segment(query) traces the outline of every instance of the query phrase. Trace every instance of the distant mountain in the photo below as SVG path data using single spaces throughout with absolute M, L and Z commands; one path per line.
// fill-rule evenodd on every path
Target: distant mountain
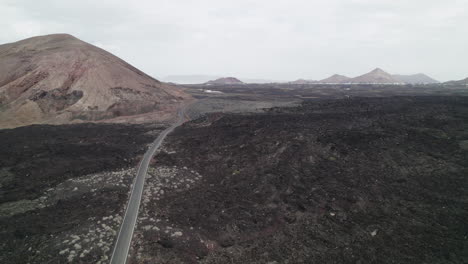
M 155 117 L 167 118 L 176 113 L 177 106 L 184 100 L 191 98 L 178 87 L 162 83 L 137 69 L 119 58 L 106 51 L 66 34 L 55 34 L 51 35 L 35 37 L 8 44 L 0 45 L 0 128 L 7 128 L 33 124 L 60 124 L 81 121 L 114 120 L 121 117 L 153 112 Z
M 379 68 L 376 68 L 370 72 L 360 76 L 347 80 L 348 83 L 352 83 L 375 84 L 385 84 L 400 83 L 400 81 L 395 78 L 390 74 L 386 72 Z
M 236 78 L 232 77 L 226 77 L 222 78 L 217 78 L 219 79 L 209 81 L 204 84 L 208 85 L 225 85 L 240 84 L 244 84 L 243 82 Z
M 420 74 L 406 75 L 392 75 L 395 79 L 402 83 L 415 84 L 427 84 L 438 83 L 440 82 L 422 73 L 418 73 Z
M 181 84 L 202 84 L 207 82 L 211 80 L 215 80 L 221 78 L 222 78 L 222 76 L 216 75 L 170 75 L 162 78 L 163 81 L 172 83 Z M 283 82 L 278 80 L 265 79 L 243 78 L 237 78 L 244 83 L 248 83 L 252 84 L 256 83 L 260 84 L 265 83 L 274 83 Z
M 291 82 L 288 83 L 293 84 L 313 84 L 318 82 L 314 80 L 312 80 L 299 79 Z
M 223 76 L 211 75 L 170 75 L 162 78 L 163 81 L 168 82 L 180 84 L 200 84 L 205 83 L 211 80 L 217 79 L 222 77 Z
M 456 80 L 453 81 L 449 81 L 442 84 L 449 85 L 464 85 L 468 86 L 468 78 L 464 78 L 466 79 L 456 81 Z
M 353 78 L 348 77 L 343 75 L 335 74 L 325 79 L 318 81 L 314 81 L 301 79 L 288 83 L 295 84 L 311 84 L 315 83 L 328 84 L 344 84 L 348 83 L 357 84 L 418 84 L 424 84 L 439 83 L 438 81 L 422 73 L 410 75 L 392 75 L 386 72 L 379 68 L 376 68 L 370 72 Z
M 319 83 L 344 83 L 348 82 L 351 78 L 343 75 L 335 74 L 325 79 L 319 81 Z
M 243 78 L 239 78 L 243 83 L 254 84 L 261 84 L 274 83 L 278 83 L 283 82 L 278 80 L 264 79 L 259 79 Z

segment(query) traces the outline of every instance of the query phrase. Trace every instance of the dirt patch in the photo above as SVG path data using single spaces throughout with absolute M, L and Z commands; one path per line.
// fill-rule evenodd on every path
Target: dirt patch
M 80 100 L 83 96 L 83 92 L 78 90 L 73 91 L 69 93 L 67 89 L 56 89 L 49 91 L 44 91 L 42 90 L 33 95 L 30 99 L 38 104 L 41 109 L 43 113 L 54 112 L 60 111 L 71 106 Z

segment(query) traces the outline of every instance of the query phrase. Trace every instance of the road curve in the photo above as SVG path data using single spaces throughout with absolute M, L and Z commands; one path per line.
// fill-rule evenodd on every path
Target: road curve
M 129 200 L 127 206 L 122 224 L 119 232 L 117 238 L 111 258 L 110 263 L 113 264 L 126 264 L 128 253 L 130 247 L 139 209 L 146 175 L 149 164 L 154 154 L 161 144 L 165 137 L 177 127 L 184 123 L 185 107 L 182 107 L 178 112 L 177 117 L 177 121 L 159 135 L 148 150 L 144 155 L 142 160 L 139 165 Z

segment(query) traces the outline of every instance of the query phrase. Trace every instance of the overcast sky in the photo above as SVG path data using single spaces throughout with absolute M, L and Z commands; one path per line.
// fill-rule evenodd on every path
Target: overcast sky
M 201 74 L 284 80 L 292 80 L 300 78 L 322 79 L 334 73 L 344 74 L 352 77 L 379 67 L 391 73 L 409 74 L 423 72 L 441 81 L 468 77 L 468 0 L 254 0 L 163 0 L 124 1 L 112 0 L 0 0 L 0 43 L 12 42 L 32 36 L 56 33 L 68 33 L 111 52 L 156 78 L 169 75 Z

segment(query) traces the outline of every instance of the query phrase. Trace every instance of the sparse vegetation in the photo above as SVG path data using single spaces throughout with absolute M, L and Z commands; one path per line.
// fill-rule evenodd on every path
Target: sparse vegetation
M 107 263 L 119 228 L 136 166 L 145 148 L 154 138 L 164 126 L 95 125 L 89 124 L 59 126 L 33 126 L 0 131 L 0 140 L 2 147 L 0 151 L 0 180 L 2 187 L 0 209 L 0 225 L 2 236 L 0 244 L 0 263 Z

